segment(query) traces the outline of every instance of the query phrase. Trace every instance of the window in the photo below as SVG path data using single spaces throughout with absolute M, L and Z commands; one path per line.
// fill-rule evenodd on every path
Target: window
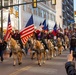
M 50 18 L 52 21 L 52 14 L 50 14 Z
M 34 9 L 33 10 L 33 14 L 37 15 L 37 8 L 36 8 Z
M 4 0 L 4 6 L 8 6 L 8 1 L 10 0 Z
M 40 16 L 40 8 L 38 8 L 38 16 Z
M 49 19 L 49 14 L 50 13 L 46 12 L 46 18 Z
M 46 18 L 46 12 L 44 11 L 43 10 L 44 18 Z
M 10 5 L 14 4 L 13 3 L 13 0 L 10 0 Z
M 27 5 L 26 7 L 26 11 L 30 13 L 32 13 L 32 9 L 33 10 L 31 5 Z
M 23 10 L 26 11 L 26 5 L 23 5 Z

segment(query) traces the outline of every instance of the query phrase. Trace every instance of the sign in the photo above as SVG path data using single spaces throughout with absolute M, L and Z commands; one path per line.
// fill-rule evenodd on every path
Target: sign
M 76 16 L 76 11 L 74 11 L 74 15 Z

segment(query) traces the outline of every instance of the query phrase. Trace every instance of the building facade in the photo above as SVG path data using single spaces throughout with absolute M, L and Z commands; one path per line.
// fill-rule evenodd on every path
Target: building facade
M 3 25 L 3 29 L 4 31 L 7 27 L 8 23 L 8 15 L 10 12 L 11 24 L 14 30 L 15 29 L 17 28 L 18 30 L 18 21 L 17 23 L 18 19 L 16 16 L 15 10 L 16 11 L 15 7 L 5 7 L 7 8 L 3 8 L 2 11 L 3 14 L 1 14 L 1 9 L 0 11 L 0 28 L 1 26 L 1 20 L 2 16 L 1 15 L 3 15 L 3 23 L 2 21 Z M 13 5 L 13 4 L 17 3 L 17 1 L 9 0 L 2 0 L 2 6 L 6 6 Z M 1 6 L 1 3 L 0 4 Z M 1 0 L 0 1 L 1 2 Z
M 58 24 L 62 27 L 68 27 L 66 26 L 70 25 L 70 21 L 73 20 L 74 20 L 74 1 L 72 0 L 55 0 L 57 1 L 56 4 L 57 2 L 56 7 L 56 18 L 57 24 Z
M 12 20 L 11 24 L 13 27 L 13 29 L 19 29 L 20 30 L 24 28 L 28 20 L 33 13 L 34 25 L 35 23 L 35 28 L 39 28 L 39 24 L 43 22 L 45 18 L 47 21 L 48 26 L 49 24 L 49 29 L 53 29 L 53 28 L 55 24 L 56 18 L 56 14 L 55 5 L 53 5 L 52 6 L 51 1 L 45 1 L 47 2 L 43 2 L 37 3 L 37 8 L 33 8 L 32 5 L 32 3 L 30 4 L 23 5 L 17 6 L 13 6 L 11 9 L 11 7 L 3 9 L 3 19 L 5 19 L 5 22 L 3 22 L 3 28 L 6 28 L 7 26 L 8 14 L 10 11 L 11 17 L 11 22 Z M 11 5 L 13 4 L 17 4 L 31 2 L 33 1 L 31 0 L 2 0 L 3 2 L 3 6 Z M 1 15 L 1 11 L 0 13 Z
M 23 23 L 22 23 L 24 26 L 23 27 L 25 26 L 28 20 L 32 14 L 33 14 L 34 23 L 36 28 L 39 28 L 39 24 L 43 22 L 45 18 L 47 20 L 47 23 L 49 25 L 49 29 L 52 29 L 55 24 L 55 22 L 56 20 L 55 19 L 56 19 L 56 11 L 55 11 L 55 5 L 53 5 L 51 4 L 51 1 L 41 2 L 40 3 L 37 3 L 37 8 L 34 8 L 32 7 L 32 4 L 24 5 L 22 6 L 22 12 L 21 13 L 23 13 L 22 16 L 24 16 L 22 19 L 23 21 L 22 21 Z M 28 1 L 27 0 L 23 0 L 23 4 L 24 2 L 32 2 L 32 0 L 28 0 Z M 37 0 L 38 1 L 38 0 Z M 39 0 L 40 1 L 40 0 Z

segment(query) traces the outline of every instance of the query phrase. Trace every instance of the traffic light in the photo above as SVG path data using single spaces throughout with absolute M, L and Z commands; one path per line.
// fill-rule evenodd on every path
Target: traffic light
M 19 15 L 18 11 L 15 11 L 15 16 L 17 19 Z
M 10 7 L 10 14 L 13 14 L 13 7 Z
M 33 8 L 37 8 L 37 0 L 32 0 L 32 6 Z
M 56 5 L 56 0 L 53 0 L 51 1 L 52 5 Z

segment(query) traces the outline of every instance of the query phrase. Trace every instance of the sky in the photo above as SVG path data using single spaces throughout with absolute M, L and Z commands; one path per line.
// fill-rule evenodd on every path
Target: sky
M 74 10 L 76 10 L 76 0 L 74 0 Z

